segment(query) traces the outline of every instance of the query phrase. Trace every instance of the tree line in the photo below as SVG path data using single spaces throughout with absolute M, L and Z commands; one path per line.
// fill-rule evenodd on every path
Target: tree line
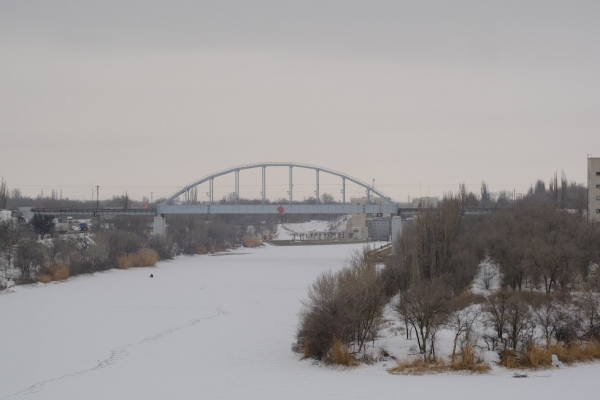
M 152 236 L 152 216 L 116 216 L 112 219 L 93 221 L 91 232 L 80 232 L 62 235 L 54 230 L 53 217 L 36 215 L 29 221 L 14 218 L 0 223 L 0 282 L 11 280 L 18 284 L 23 284 L 38 281 L 41 277 L 56 276 L 63 279 L 69 276 L 95 272 L 115 268 L 132 262 L 124 263 L 124 259 L 133 255 L 148 255 L 150 250 L 156 255 L 149 260 L 167 260 L 182 254 L 188 255 L 209 253 L 239 246 L 245 236 L 260 236 L 273 232 L 278 221 L 277 216 L 270 217 L 246 216 L 210 216 L 194 215 L 171 216 L 167 217 L 168 233 L 166 238 Z
M 511 366 L 541 363 L 550 364 L 550 353 L 560 353 L 563 358 L 574 361 L 579 357 L 600 358 L 600 348 L 596 344 L 600 338 L 600 225 L 586 220 L 582 210 L 568 210 L 569 191 L 561 196 L 561 189 L 570 187 L 553 183 L 550 192 L 542 192 L 540 185 L 521 200 L 488 214 L 475 216 L 462 216 L 459 211 L 465 200 L 464 192 L 444 198 L 437 208 L 427 208 L 410 224 L 406 224 L 398 244 L 399 252 L 381 268 L 370 267 L 370 277 L 354 281 L 347 277 L 364 273 L 357 265 L 369 265 L 368 254 L 353 256 L 349 266 L 337 273 L 323 273 L 310 288 L 308 298 L 302 308 L 294 349 L 305 356 L 333 361 L 334 345 L 339 342 L 356 358 L 364 358 L 365 335 L 361 335 L 359 327 L 368 326 L 367 340 L 374 340 L 383 321 L 384 310 L 387 305 L 404 327 L 407 338 L 415 337 L 423 363 L 437 362 L 436 341 L 439 329 L 452 329 L 455 333 L 451 365 L 479 345 L 499 352 L 503 365 Z M 481 293 L 473 294 L 474 281 L 482 285 Z

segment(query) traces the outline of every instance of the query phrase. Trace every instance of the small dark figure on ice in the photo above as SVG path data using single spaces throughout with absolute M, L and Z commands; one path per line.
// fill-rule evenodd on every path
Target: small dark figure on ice
M 153 278 L 153 274 L 152 275 L 151 273 L 150 278 Z

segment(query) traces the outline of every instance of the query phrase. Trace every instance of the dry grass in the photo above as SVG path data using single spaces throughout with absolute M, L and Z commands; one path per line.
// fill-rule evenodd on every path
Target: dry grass
M 241 240 L 243 247 L 250 248 L 254 248 L 259 247 L 263 245 L 262 239 L 260 237 L 250 236 L 243 236 Z
M 38 278 L 38 282 L 47 283 L 53 281 L 59 281 L 66 280 L 70 274 L 70 270 L 68 265 L 64 264 L 55 267 L 51 267 L 45 268 L 42 274 Z
M 531 346 L 523 355 L 522 359 L 522 363 L 525 368 L 536 369 L 542 368 L 546 368 L 552 365 L 551 353 L 536 346 Z
M 475 352 L 471 346 L 464 346 L 461 351 L 457 358 L 450 364 L 450 369 L 457 371 L 469 371 L 477 373 L 486 373 L 490 371 L 491 367 L 481 359 L 477 357 Z
M 547 349 L 543 349 L 536 346 L 532 346 L 525 352 L 518 352 L 511 350 L 504 350 L 501 355 L 500 365 L 509 368 L 516 368 L 520 369 L 525 368 L 533 369 L 548 368 L 552 366 L 552 354 L 556 355 L 559 361 L 565 364 L 572 364 L 578 362 L 587 362 L 596 360 L 600 360 L 600 343 L 590 342 L 586 343 L 575 343 L 568 346 L 558 345 L 552 345 Z
M 303 357 L 301 358 L 305 359 L 310 358 L 311 350 L 310 344 L 307 340 L 303 345 L 302 349 L 303 355 Z
M 69 277 L 70 273 L 70 271 L 69 266 L 65 265 L 62 265 L 55 268 L 53 275 L 53 279 L 56 280 L 65 280 Z
M 196 249 L 196 253 L 200 255 L 208 254 L 209 252 L 206 246 L 202 244 L 199 244 Z
M 478 357 L 471 346 L 464 346 L 453 362 L 447 362 L 443 359 L 427 362 L 420 358 L 415 358 L 411 360 L 397 360 L 397 366 L 388 370 L 391 374 L 418 375 L 438 373 L 443 373 L 453 371 L 468 371 L 481 374 L 489 372 L 491 370 L 490 366 Z
M 349 367 L 353 367 L 359 365 L 359 364 L 350 353 L 347 347 L 341 340 L 335 339 L 334 341 L 329 355 L 328 362 L 333 364 L 345 366 Z
M 597 360 L 600 360 L 600 343 L 596 342 L 590 342 L 588 343 L 576 343 L 569 346 L 555 345 L 549 347 L 548 352 L 551 354 L 556 354 L 560 361 L 566 364 L 571 364 L 577 362 L 585 362 Z
M 128 254 L 118 257 L 118 268 L 122 269 L 126 269 L 140 267 L 148 267 L 155 266 L 159 259 L 158 254 L 153 250 L 144 248 L 133 254 Z
M 397 366 L 388 370 L 391 374 L 414 375 L 419 375 L 448 372 L 450 366 L 442 360 L 440 360 L 429 362 L 423 361 L 421 357 L 410 360 L 397 360 Z
M 499 365 L 503 366 L 503 367 L 511 369 L 516 368 L 522 368 L 521 354 L 519 352 L 512 350 L 505 350 L 501 352 L 500 357 Z

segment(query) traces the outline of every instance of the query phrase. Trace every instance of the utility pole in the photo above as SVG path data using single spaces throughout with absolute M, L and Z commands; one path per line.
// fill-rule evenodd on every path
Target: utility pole
M 97 211 L 99 208 L 99 185 L 97 185 L 96 188 L 97 205 Z

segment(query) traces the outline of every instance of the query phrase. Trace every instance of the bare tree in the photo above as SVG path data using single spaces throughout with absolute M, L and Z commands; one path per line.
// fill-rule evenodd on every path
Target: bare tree
M 552 344 L 552 338 L 556 336 L 559 332 L 564 332 L 569 319 L 568 312 L 566 309 L 565 304 L 569 303 L 571 299 L 567 294 L 551 295 L 541 294 L 533 297 L 532 307 L 532 311 L 535 323 L 543 332 L 546 348 Z
M 488 325 L 494 329 L 497 338 L 504 346 L 505 340 L 504 336 L 507 318 L 507 306 L 508 300 L 512 297 L 515 292 L 506 290 L 501 290 L 486 297 L 486 301 L 484 306 L 484 310 L 486 313 L 486 321 Z
M 475 323 L 479 318 L 481 311 L 480 307 L 476 304 L 480 299 L 470 295 L 463 295 L 454 299 L 450 305 L 446 325 L 455 332 L 451 357 L 452 362 L 454 362 L 456 353 L 456 349 L 460 340 L 460 347 L 463 347 L 467 343 L 471 342 Z
M 526 257 L 526 250 L 524 246 L 525 241 L 524 237 L 529 226 L 522 223 L 520 217 L 511 210 L 500 210 L 489 217 L 488 224 L 487 235 L 485 236 L 488 253 L 492 261 L 498 266 L 503 277 L 503 284 L 511 287 L 516 290 L 521 290 L 523 282 L 529 268 L 529 261 Z
M 408 290 L 402 293 L 399 300 L 392 304 L 392 308 L 397 314 L 401 321 L 408 323 L 415 331 L 418 345 L 424 361 L 435 359 L 435 350 L 434 345 L 437 331 L 446 321 L 451 294 L 447 287 L 441 281 L 437 280 L 422 282 L 414 285 Z
M 34 281 L 37 276 L 37 272 L 43 267 L 45 259 L 44 250 L 43 246 L 36 241 L 33 237 L 29 237 L 28 240 L 19 245 L 16 252 L 15 265 L 20 270 L 20 277 L 19 279 L 20 283 L 29 283 Z
M 506 331 L 508 338 L 508 343 L 512 348 L 513 350 L 517 350 L 520 344 L 524 343 L 523 336 L 527 328 L 532 329 L 535 327 L 531 312 L 527 298 L 530 294 L 526 292 L 519 292 L 509 298 L 507 302 L 506 301 L 505 312 Z
M 578 300 L 578 307 L 582 312 L 584 327 L 584 334 L 586 339 L 591 340 L 600 340 L 600 294 L 594 290 L 589 288 L 583 292 L 583 293 Z
M 511 201 L 511 193 L 505 190 L 503 190 L 498 193 L 497 202 L 498 206 L 504 206 L 508 205 Z
M 354 326 L 353 341 L 356 342 L 358 353 L 362 350 L 366 340 L 370 337 L 382 316 L 383 308 L 387 301 L 385 293 L 385 288 L 378 272 L 376 264 L 366 257 L 365 252 L 355 251 L 350 258 L 348 268 L 341 271 L 338 276 L 341 295 L 345 298 L 344 303 L 350 307 L 350 313 Z
M 491 201 L 491 196 L 487 183 L 484 181 L 482 181 L 481 190 L 481 202 L 483 206 L 489 206 Z
M 561 176 L 561 180 L 560 199 L 560 207 L 563 208 L 567 208 L 567 201 L 568 187 L 568 183 L 566 175 L 563 169 Z
M 5 180 L 3 176 L 0 181 L 0 210 L 8 208 L 7 207 L 7 206 L 9 194 L 8 188 Z
M 556 204 L 558 204 L 559 200 L 559 195 L 558 178 L 557 173 L 556 171 L 552 177 L 551 177 L 549 185 L 549 190 L 551 198 L 554 202 Z
M 490 290 L 492 283 L 499 273 L 497 266 L 490 263 L 486 263 L 481 265 L 480 270 L 480 277 L 485 289 Z
M 321 203 L 324 204 L 330 204 L 335 202 L 335 201 L 334 197 L 330 194 L 328 193 L 323 193 L 321 196 Z
M 459 186 L 458 197 L 459 195 L 460 202 L 463 206 L 467 204 L 468 192 L 465 183 L 460 183 Z

